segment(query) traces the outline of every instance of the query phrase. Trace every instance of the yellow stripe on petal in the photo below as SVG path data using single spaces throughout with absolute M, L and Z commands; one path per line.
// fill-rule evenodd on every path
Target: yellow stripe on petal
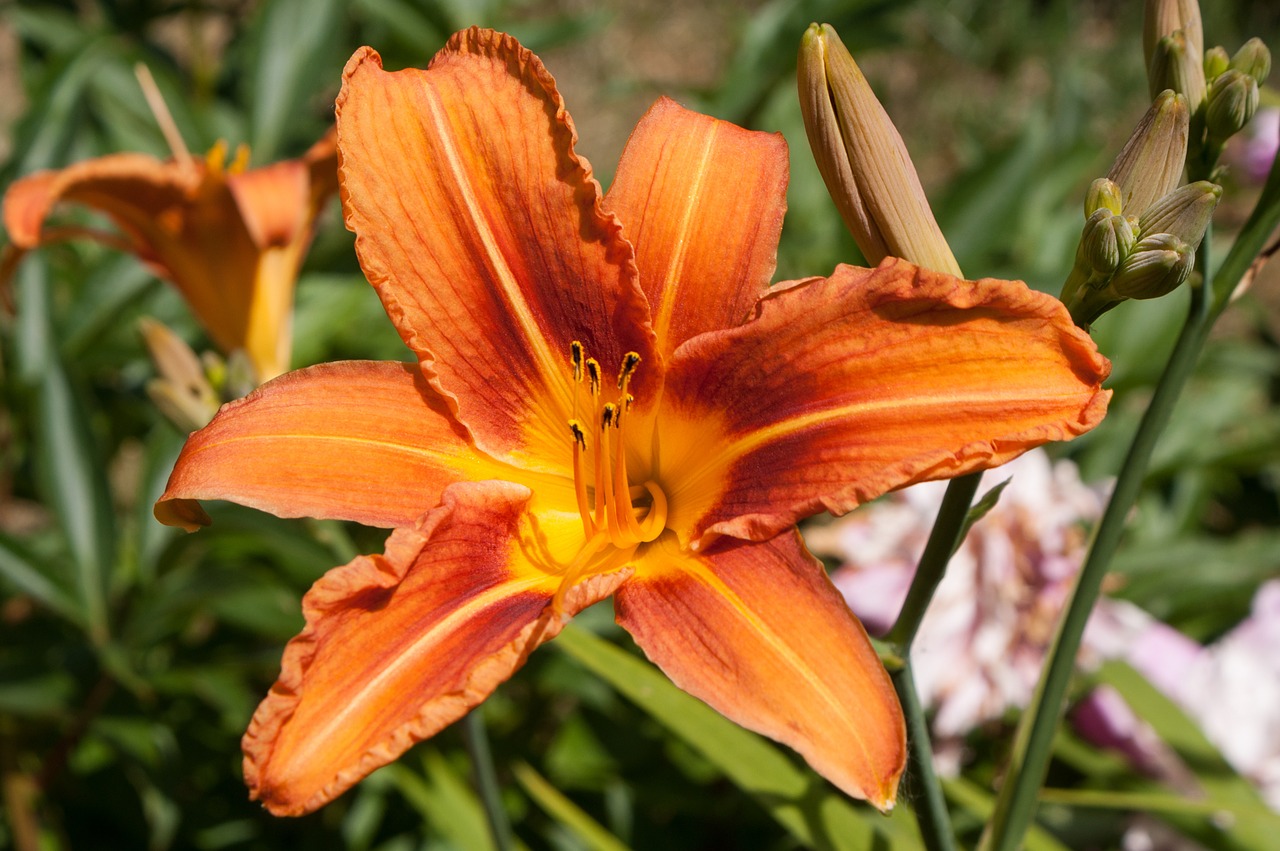
M 820 564 L 804 548 L 793 531 L 763 543 L 723 542 L 698 555 L 681 552 L 670 537 L 647 550 L 633 577 L 616 591 L 617 619 L 647 654 L 676 684 L 737 723 L 793 747 L 821 774 L 853 797 L 866 799 L 884 811 L 892 807 L 906 755 L 904 721 L 891 683 L 863 629 L 828 580 Z
M 662 444 L 660 477 L 672 502 L 669 524 L 688 543 L 710 533 L 760 540 L 820 510 L 842 513 L 885 492 L 911 483 L 996 466 L 1044 442 L 1068 439 L 1092 428 L 1103 416 L 1110 393 L 1100 388 L 1110 369 L 1089 338 L 1074 326 L 1060 302 L 1015 282 L 988 280 L 969 282 L 889 258 L 876 270 L 841 268 L 830 279 L 813 279 L 778 289 L 762 300 L 755 318 L 737 329 L 699 336 L 682 347 L 671 364 L 658 431 Z
M 529 534 L 524 511 L 531 493 L 520 485 L 487 481 L 450 487 L 440 507 L 427 514 L 415 528 L 396 530 L 388 540 L 385 555 L 363 556 L 326 574 L 303 599 L 307 628 L 286 647 L 280 678 L 255 715 L 244 738 L 245 774 L 253 796 L 278 815 L 300 815 L 322 806 L 376 768 L 397 758 L 404 750 L 463 716 L 520 667 L 533 649 L 558 634 L 567 616 L 609 595 L 628 572 L 593 576 L 567 590 L 556 613 L 549 605 L 562 579 L 529 560 L 521 540 Z
M 412 525 L 424 512 L 436 506 L 445 487 L 460 480 L 499 478 L 533 482 L 534 478 L 478 453 L 415 366 L 400 363 L 338 362 L 288 373 L 239 401 L 225 405 L 209 425 L 190 436 L 154 512 L 161 522 L 191 529 L 209 522 L 196 500 L 227 499 L 284 517 L 307 516 L 351 520 L 375 526 L 400 527 Z M 539 483 L 540 498 L 572 500 L 571 481 Z

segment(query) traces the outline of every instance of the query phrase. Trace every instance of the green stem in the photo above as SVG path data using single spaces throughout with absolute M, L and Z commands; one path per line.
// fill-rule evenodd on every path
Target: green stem
M 928 851 L 955 851 L 954 835 L 941 786 L 933 768 L 931 746 L 927 721 L 915 687 L 910 659 L 911 647 L 929 604 L 964 533 L 966 519 L 982 473 L 973 473 L 950 481 L 901 610 L 886 639 L 891 644 L 898 661 L 889 665 L 890 675 L 902 706 L 906 722 L 910 773 L 919 788 L 919 797 L 913 802 L 921 834 Z
M 913 807 L 925 848 L 929 851 L 955 851 L 956 846 L 942 787 L 934 770 L 931 744 L 927 722 L 915 685 L 910 658 L 904 657 L 901 664 L 891 670 L 890 675 L 902 706 L 906 720 L 909 764 L 908 775 L 919 789 L 919 794 L 913 797 Z
M 959 545 L 965 526 L 965 522 L 981 478 L 981 473 L 974 473 L 953 479 L 949 482 L 938 514 L 897 619 L 886 637 L 901 657 L 907 657 L 926 610 L 944 575 L 949 559 Z
M 464 735 L 473 766 L 474 779 L 484 807 L 494 846 L 497 851 L 510 851 L 513 847 L 513 833 L 503 805 L 486 729 L 481 715 L 482 707 L 476 707 L 464 717 L 463 724 Z
M 1087 557 L 1081 569 L 1055 640 L 1033 704 L 1036 708 L 1029 727 L 1020 727 L 1013 760 L 1000 794 L 996 810 L 982 847 L 995 851 L 1013 851 L 1019 847 L 1033 817 L 1038 791 L 1046 774 L 1054 736 L 1058 726 L 1085 626 L 1098 598 L 1110 562 L 1122 536 L 1128 514 L 1137 499 L 1155 445 L 1196 362 L 1211 323 L 1208 277 L 1192 290 L 1189 314 L 1132 442 Z M 1208 265 L 1208 236 L 1197 259 L 1202 272 Z

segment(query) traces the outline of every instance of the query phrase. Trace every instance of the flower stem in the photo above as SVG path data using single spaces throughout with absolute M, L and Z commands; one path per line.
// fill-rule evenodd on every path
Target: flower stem
M 464 735 L 473 766 L 474 778 L 484 809 L 496 851 L 510 851 L 513 847 L 513 836 L 511 827 L 501 800 L 501 796 L 486 729 L 481 715 L 482 707 L 476 707 L 463 718 Z
M 895 648 L 900 656 L 907 657 L 928 606 L 945 573 L 949 559 L 959 545 L 965 526 L 966 519 L 981 478 L 981 473 L 974 473 L 952 479 L 948 484 L 942 503 L 897 619 L 886 638 Z
M 890 675 L 903 709 L 907 725 L 909 776 L 913 777 L 919 793 L 912 801 L 922 839 L 927 851 L 955 851 L 956 846 L 943 791 L 933 766 L 932 751 L 927 722 L 915 685 L 910 658 L 904 656 L 901 665 L 891 670 Z
M 1040 786 L 1046 776 L 1053 739 L 1060 719 L 1084 629 L 1096 603 L 1112 557 L 1120 541 L 1129 512 L 1140 492 L 1152 451 L 1195 364 L 1212 322 L 1208 275 L 1192 289 L 1189 314 L 1128 451 L 1109 502 L 1095 533 L 1090 550 L 1076 581 L 1033 701 L 1030 725 L 1020 725 L 1012 761 L 982 847 L 991 851 L 1012 851 L 1020 846 L 1032 819 Z M 1208 235 L 1196 260 L 1202 272 L 1208 267 Z
M 910 772 L 919 787 L 919 795 L 914 806 L 921 834 L 928 851 L 954 851 L 954 836 L 942 789 L 934 770 L 928 727 L 914 682 L 910 657 L 911 648 L 930 601 L 943 577 L 949 560 L 962 539 L 968 513 L 982 474 L 974 473 L 951 480 L 897 619 L 886 637 L 899 661 L 889 665 L 890 675 L 902 706 L 906 722 Z

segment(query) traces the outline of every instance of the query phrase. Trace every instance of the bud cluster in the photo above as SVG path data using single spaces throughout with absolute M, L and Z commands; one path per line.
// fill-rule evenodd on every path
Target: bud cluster
M 1144 36 L 1149 85 L 1153 96 L 1167 88 L 1186 97 L 1192 118 L 1188 162 L 1192 177 L 1211 177 L 1225 142 L 1248 124 L 1258 108 L 1260 87 L 1270 73 L 1271 58 L 1268 48 L 1257 38 L 1250 39 L 1232 57 L 1220 46 L 1204 51 L 1200 13 L 1196 0 L 1147 0 Z
M 1063 299 L 1079 321 L 1086 324 L 1124 300 L 1154 298 L 1167 294 L 1190 277 L 1196 253 L 1222 192 L 1219 186 L 1204 180 L 1179 187 L 1188 147 L 1189 110 L 1187 96 L 1167 89 L 1159 94 L 1116 160 L 1107 176 L 1093 181 L 1085 198 L 1085 220 L 1072 273 L 1063 291 Z

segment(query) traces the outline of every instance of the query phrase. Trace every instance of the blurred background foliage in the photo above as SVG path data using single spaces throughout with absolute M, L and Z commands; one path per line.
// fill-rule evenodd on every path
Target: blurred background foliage
M 751 128 L 783 132 L 792 149 L 792 181 L 777 280 L 822 273 L 858 258 L 810 159 L 795 97 L 794 67 L 800 36 L 812 19 L 832 22 L 864 67 L 913 153 L 943 229 L 968 275 L 1013 277 L 1055 293 L 1071 264 L 1087 183 L 1104 172 L 1148 101 L 1141 63 L 1140 5 L 1068 0 L 803 0 L 593 3 L 582 0 L 122 0 L 0 4 L 0 188 L 28 173 L 115 151 L 169 152 L 134 78 L 135 62 L 149 66 L 190 149 L 247 142 L 255 166 L 300 153 L 328 127 L 344 61 L 359 44 L 375 45 L 389 68 L 424 65 L 452 31 L 474 24 L 508 30 L 541 56 L 557 79 L 581 134 L 581 148 L 606 186 L 630 128 L 658 94 Z M 212 528 L 190 536 L 156 525 L 150 511 L 183 438 L 151 406 L 143 387 L 152 374 L 135 321 L 156 316 L 201 349 L 209 346 L 178 296 L 134 260 L 86 241 L 43 248 L 20 264 L 0 314 L 0 761 L 0 848 L 485 848 L 490 844 L 460 731 L 448 730 L 315 815 L 277 821 L 245 798 L 237 740 L 277 672 L 281 646 L 301 625 L 298 597 L 327 567 L 381 547 L 383 533 L 354 527 L 282 519 L 219 505 Z M 483 707 L 508 810 L 523 848 L 860 847 L 873 830 L 888 847 L 912 847 L 910 815 L 868 818 L 783 755 L 655 681 L 617 676 L 634 653 L 600 606 L 578 619 L 585 629 L 541 652 Z M 1224 322 L 1158 451 L 1111 589 L 1203 641 L 1218 636 L 1244 616 L 1256 585 L 1280 572 L 1280 284 L 1274 274 L 1260 279 Z M 326 212 L 299 284 L 293 366 L 341 358 L 409 358 L 359 269 L 335 202 Z M 1183 316 L 1183 292 L 1158 302 L 1131 302 L 1097 323 L 1096 339 L 1115 363 L 1113 412 L 1102 428 L 1067 448 L 1092 481 L 1113 474 Z M 1280 9 L 1270 0 L 1204 3 L 1206 42 L 1236 47 L 1252 34 L 1280 47 Z M 1112 847 L 1120 814 L 1058 807 L 1050 833 L 1033 834 L 1029 847 Z M 1232 170 L 1217 234 L 1227 241 L 1258 190 Z M 988 798 L 976 787 L 955 787 L 959 829 L 975 836 Z M 998 771 L 1000 738 L 976 742 L 972 777 L 984 782 Z M 1077 758 L 1054 768 L 1071 782 L 1117 767 Z

